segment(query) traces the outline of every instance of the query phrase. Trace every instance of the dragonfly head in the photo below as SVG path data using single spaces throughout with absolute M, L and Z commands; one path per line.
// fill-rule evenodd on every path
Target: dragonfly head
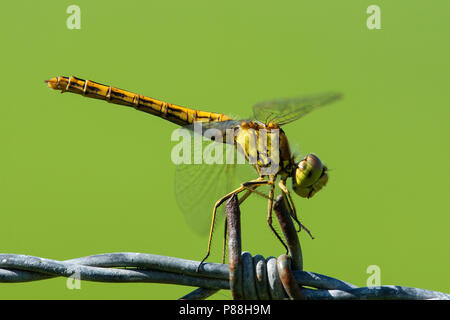
M 325 186 L 328 180 L 327 167 L 323 165 L 319 158 L 313 154 L 307 154 L 296 166 L 295 171 L 293 175 L 293 188 L 296 193 L 302 197 L 306 198 L 310 198 Z

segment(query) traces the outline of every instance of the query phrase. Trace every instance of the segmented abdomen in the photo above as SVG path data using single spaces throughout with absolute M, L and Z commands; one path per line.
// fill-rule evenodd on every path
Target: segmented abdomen
M 64 92 L 70 92 L 82 95 L 91 98 L 105 100 L 111 103 L 133 107 L 138 110 L 160 117 L 182 126 L 191 124 L 195 121 L 204 122 L 232 120 L 227 115 L 196 110 L 172 104 L 124 90 L 87 80 L 80 79 L 73 76 L 69 77 L 59 76 L 46 81 L 50 88 Z

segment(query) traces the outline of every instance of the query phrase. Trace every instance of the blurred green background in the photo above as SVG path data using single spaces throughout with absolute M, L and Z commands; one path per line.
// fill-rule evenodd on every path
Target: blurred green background
M 378 265 L 381 271 L 381 285 L 394 284 L 450 292 L 448 237 L 449 214 L 449 102 L 450 44 L 448 40 L 450 1 L 228 1 L 224 3 L 206 1 L 101 1 L 32 1 L 3 3 L 0 21 L 1 50 L 0 167 L 0 207 L 1 217 L 0 252 L 32 255 L 60 260 L 107 252 L 143 252 L 200 260 L 204 255 L 207 239 L 191 231 L 176 204 L 173 189 L 174 165 L 169 158 L 174 144 L 169 138 L 176 125 L 143 113 L 70 94 L 61 95 L 46 88 L 43 80 L 60 75 L 74 75 L 182 105 L 212 111 L 249 116 L 254 102 L 330 90 L 345 94 L 343 101 L 317 111 L 285 128 L 291 143 L 303 152 L 314 152 L 331 168 L 329 185 L 311 200 L 295 199 L 302 221 L 312 230 L 315 240 L 300 232 L 306 270 L 326 274 L 362 286 L 366 285 L 368 265 Z M 82 281 L 80 290 L 67 290 L 66 279 L 59 278 L 39 282 L 16 284 L 0 284 L 0 299 L 175 299 L 191 291 L 189 287 L 149 284 L 105 284 Z M 266 225 L 266 206 L 260 201 L 250 199 L 243 215 L 244 250 L 268 256 L 282 255 L 283 249 Z M 81 30 L 68 30 L 66 8 L 73 3 L 81 7 Z M 381 7 L 381 30 L 368 30 L 366 8 L 373 3 Z M 214 298 L 227 298 L 230 294 L 222 292 Z

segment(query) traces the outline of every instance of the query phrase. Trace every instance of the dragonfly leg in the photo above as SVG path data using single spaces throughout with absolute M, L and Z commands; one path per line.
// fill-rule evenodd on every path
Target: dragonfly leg
M 255 190 L 258 187 L 262 185 L 257 185 L 251 187 L 243 186 L 245 187 L 247 191 L 243 196 L 239 198 L 239 205 L 243 203 L 252 193 L 256 193 L 268 199 L 268 196 L 260 192 Z M 225 262 L 227 234 L 227 222 L 225 219 L 224 235 L 223 239 L 222 258 L 222 263 L 224 264 Z M 264 179 L 265 178 L 261 177 L 253 181 L 263 181 Z
M 275 186 L 273 182 L 273 178 L 270 179 L 271 188 L 269 193 L 268 210 L 267 218 L 267 222 L 270 228 L 275 235 L 285 248 L 288 255 L 288 248 L 287 246 L 281 237 L 275 229 L 272 224 L 272 214 L 273 204 L 274 192 Z
M 298 219 L 296 213 L 295 205 L 291 196 L 288 189 L 284 183 L 285 182 L 281 180 L 279 183 L 279 186 L 283 193 L 283 197 L 284 197 L 287 203 L 287 206 L 290 210 L 292 219 L 298 224 L 299 229 L 296 231 L 299 232 L 303 229 L 307 232 L 312 239 L 314 239 L 314 238 L 308 228 L 305 227 Z
M 223 241 L 222 254 L 222 264 L 225 264 L 226 249 L 227 239 L 227 217 L 225 217 L 224 235 Z
M 247 186 L 250 184 L 255 182 L 258 183 L 261 181 L 265 181 L 263 177 L 260 177 L 252 181 L 243 184 L 241 185 L 247 189 L 247 191 L 239 200 L 239 204 L 243 203 L 252 193 L 256 193 L 262 196 L 267 198 L 267 196 L 262 193 L 255 190 L 257 187 L 261 186 L 261 184 L 253 186 Z
M 225 217 L 224 235 L 223 239 L 222 254 L 222 264 L 225 264 L 225 260 L 227 245 L 227 217 Z M 239 199 L 239 205 L 243 203 L 251 194 L 254 190 L 248 189 L 246 193 Z
M 280 180 L 279 184 L 278 184 L 282 192 L 284 197 L 287 202 L 288 206 L 291 210 L 290 209 L 291 216 L 298 226 L 298 228 L 297 232 L 300 232 L 301 228 L 301 224 L 298 219 L 297 216 L 296 208 L 288 188 L 286 187 L 285 182 L 286 181 Z
M 269 199 L 268 195 L 267 195 L 262 192 L 255 190 L 255 189 L 260 186 L 256 186 L 258 187 L 245 187 L 248 192 L 242 197 L 241 196 L 242 201 L 238 202 L 241 203 L 251 194 L 254 193 L 258 195 L 259 195 L 264 198 Z
M 241 187 L 240 187 L 229 193 L 217 201 L 215 204 L 213 211 L 211 224 L 209 238 L 208 243 L 207 252 L 205 256 L 201 261 L 198 267 L 197 268 L 197 273 L 204 262 L 209 256 L 210 252 L 214 227 L 217 208 L 227 200 L 234 194 L 238 194 L 242 192 L 243 191 L 248 190 L 247 187 L 250 186 L 254 186 L 256 187 L 260 185 L 268 184 L 268 181 L 262 180 L 260 176 L 260 178 L 241 184 Z
M 225 219 L 224 233 L 222 251 L 222 264 L 225 264 L 226 247 L 227 243 L 227 216 Z M 246 193 L 239 199 L 239 205 L 243 203 L 251 194 L 253 190 L 248 189 Z

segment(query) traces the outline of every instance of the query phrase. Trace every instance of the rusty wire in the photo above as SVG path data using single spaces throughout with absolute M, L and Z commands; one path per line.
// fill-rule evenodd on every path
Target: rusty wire
M 359 287 L 341 280 L 312 272 L 303 271 L 303 262 L 300 244 L 288 210 L 280 197 L 273 206 L 285 238 L 289 255 L 283 254 L 277 258 L 271 257 L 266 259 L 260 255 L 251 256 L 249 252 L 241 252 L 240 212 L 237 197 L 233 196 L 227 204 L 227 219 L 229 264 L 205 263 L 197 273 L 199 262 L 177 258 L 151 254 L 127 252 L 102 254 L 61 261 L 25 255 L 11 254 L 0 254 L 0 282 L 25 282 L 43 280 L 56 277 L 72 277 L 76 275 L 79 280 L 115 283 L 120 282 L 141 282 L 173 284 L 200 287 L 180 299 L 204 299 L 222 289 L 231 289 L 233 299 L 326 299 L 337 300 L 360 299 L 435 299 L 450 300 L 449 294 L 422 289 L 398 286 Z

